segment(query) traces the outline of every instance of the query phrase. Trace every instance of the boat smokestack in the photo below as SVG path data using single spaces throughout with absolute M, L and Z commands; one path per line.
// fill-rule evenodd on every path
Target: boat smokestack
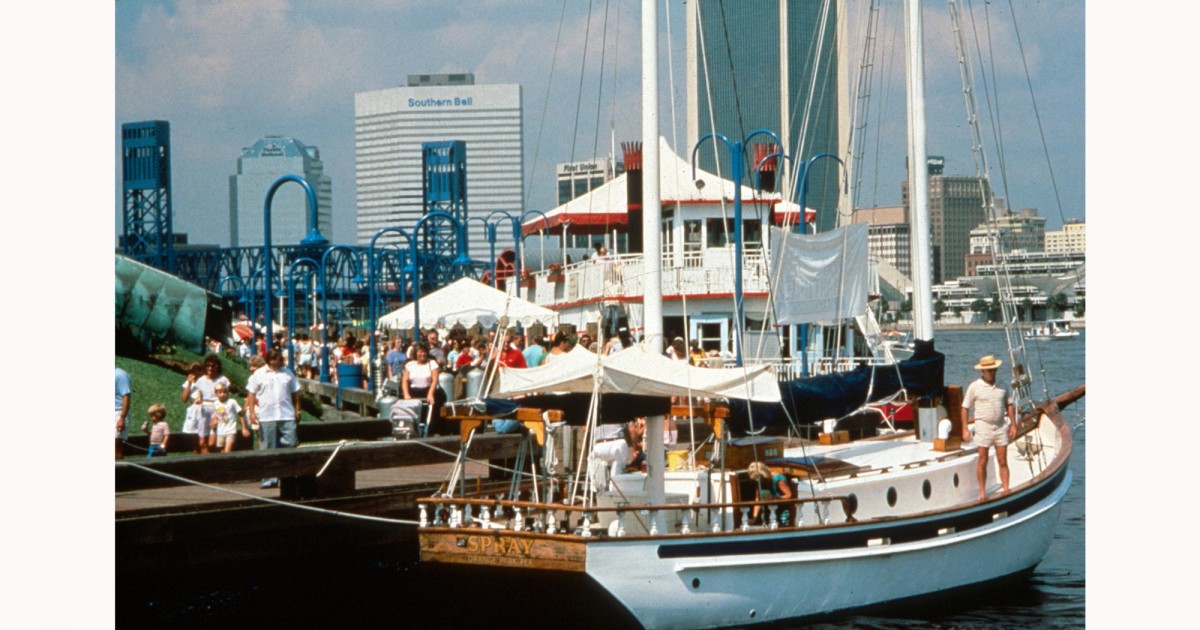
M 643 237 L 641 228 L 643 212 L 642 141 L 631 141 L 621 143 L 627 181 L 627 221 L 626 225 L 628 248 L 629 253 L 641 253 L 643 249 Z
M 757 169 L 754 175 L 757 189 L 766 192 L 774 192 L 776 187 L 778 155 L 773 155 L 779 153 L 778 145 L 774 143 L 755 143 L 753 147 L 753 160 L 752 167 Z M 773 157 L 767 158 L 768 154 Z

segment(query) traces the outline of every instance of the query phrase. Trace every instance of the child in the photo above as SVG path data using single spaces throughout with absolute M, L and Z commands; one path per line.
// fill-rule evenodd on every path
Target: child
M 196 441 L 194 449 L 194 454 L 200 454 L 202 447 L 207 436 L 208 430 L 202 431 L 205 423 L 204 419 L 203 398 L 201 392 L 195 391 L 192 395 L 192 403 L 187 410 L 183 427 L 181 432 L 196 435 Z
M 229 397 L 228 388 L 223 384 L 217 384 L 214 388 L 217 398 L 214 408 L 213 418 L 211 426 L 216 437 L 216 447 L 221 452 L 227 453 L 232 452 L 236 439 L 239 426 L 244 437 L 249 438 L 250 434 L 245 420 L 242 416 L 242 409 L 237 401 Z
M 167 453 L 167 446 L 170 434 L 169 425 L 166 421 L 166 407 L 160 403 L 155 403 L 148 408 L 147 413 L 151 421 L 149 440 L 149 448 L 146 457 L 165 457 Z

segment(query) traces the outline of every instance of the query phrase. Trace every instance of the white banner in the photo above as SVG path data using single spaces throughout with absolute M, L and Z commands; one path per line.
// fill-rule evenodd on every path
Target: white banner
M 814 235 L 794 234 L 775 227 L 770 228 L 771 280 L 777 324 L 831 323 L 860 315 L 866 310 L 868 266 L 868 225 L 853 224 L 832 231 Z

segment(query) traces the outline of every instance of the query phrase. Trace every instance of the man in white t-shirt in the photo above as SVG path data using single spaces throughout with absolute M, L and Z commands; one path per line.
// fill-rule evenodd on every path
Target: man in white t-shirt
M 974 441 L 978 449 L 977 476 L 979 487 L 979 499 L 986 499 L 986 479 L 989 447 L 995 448 L 1003 493 L 1009 492 L 1009 470 L 1007 460 L 1007 445 L 1016 435 L 1016 423 L 1010 421 L 1013 417 L 1013 410 L 1008 401 L 1008 391 L 996 382 L 996 371 L 1003 363 L 992 355 L 986 355 L 974 368 L 981 371 L 981 378 L 969 384 L 962 403 L 963 426 L 974 420 L 975 426 Z
M 253 373 L 247 382 L 246 411 L 251 424 L 259 424 L 261 428 L 260 447 L 266 449 L 295 447 L 297 443 L 296 428 L 301 416 L 300 395 L 300 385 L 294 374 L 284 366 L 283 352 L 277 346 L 267 353 L 267 365 Z M 266 479 L 261 487 L 274 487 L 278 485 L 278 479 Z

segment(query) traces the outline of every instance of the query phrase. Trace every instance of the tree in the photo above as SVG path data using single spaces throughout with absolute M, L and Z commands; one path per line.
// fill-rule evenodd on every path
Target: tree
M 1075 317 L 1080 317 L 1084 315 L 1086 311 L 1085 304 L 1085 299 L 1081 298 L 1076 301 L 1076 302 L 1073 308 L 1073 313 Z
M 982 298 L 976 298 L 970 305 L 970 309 L 974 312 L 984 312 L 988 310 L 989 306 L 988 301 Z
M 902 302 L 899 310 L 903 313 L 909 313 L 913 310 L 913 305 L 911 297 L 906 297 Z
M 1052 309 L 1060 314 L 1067 309 L 1068 304 L 1068 300 L 1066 295 L 1062 293 L 1058 293 L 1048 298 L 1047 303 L 1047 307 Z
M 1032 321 L 1033 313 L 1033 302 L 1028 296 L 1020 301 L 1021 317 L 1027 321 Z
M 940 319 L 942 315 L 947 309 L 947 304 L 941 299 L 935 300 L 934 307 L 935 319 Z

